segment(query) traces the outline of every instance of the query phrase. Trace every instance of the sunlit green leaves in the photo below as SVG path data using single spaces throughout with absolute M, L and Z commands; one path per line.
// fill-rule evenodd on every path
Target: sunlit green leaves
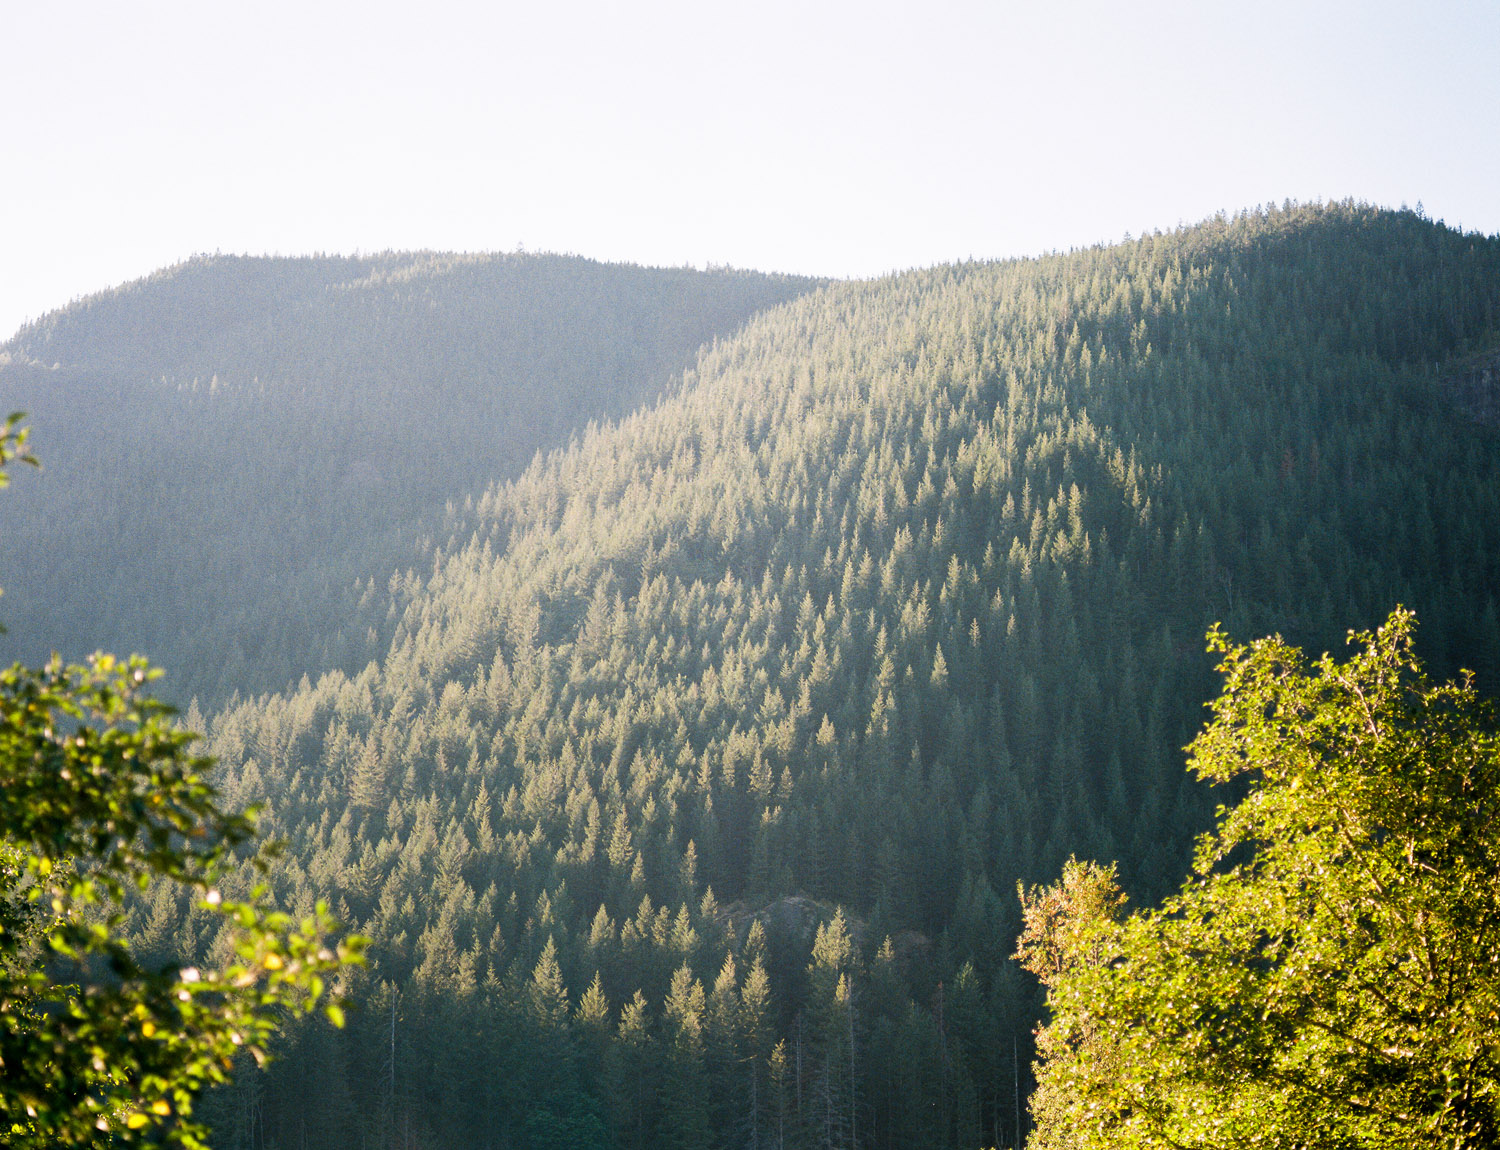
M 193 1096 L 206 1085 L 224 1080 L 231 1057 L 243 1047 L 259 1058 L 281 1014 L 310 1011 L 324 995 L 325 979 L 359 956 L 358 939 L 332 948 L 325 940 L 335 926 L 324 904 L 299 922 L 269 909 L 263 887 L 241 900 L 223 899 L 214 882 L 228 854 L 254 834 L 249 817 L 222 812 L 204 776 L 209 762 L 190 753 L 191 736 L 167 725 L 168 709 L 141 693 L 152 675 L 144 662 L 98 656 L 86 667 L 10 668 L 0 672 L 0 833 L 4 834 L 3 926 L 0 930 L 0 1113 L 7 1145 L 47 1147 L 96 1144 L 106 1131 L 119 1143 L 167 1140 L 198 1147 L 202 1130 L 191 1121 Z M 198 893 L 200 908 L 237 926 L 232 959 L 219 970 L 176 965 L 154 970 L 138 964 L 122 935 L 124 899 L 146 881 L 183 883 Z M 328 1017 L 342 1021 L 336 1003 Z
M 22 412 L 12 412 L 0 424 L 0 491 L 9 485 L 10 480 L 5 468 L 6 463 L 15 462 L 24 463 L 34 467 L 39 467 L 39 461 L 30 454 L 28 447 L 30 428 L 22 424 L 26 414 Z
M 1209 637 L 1227 680 L 1212 721 L 1190 748 L 1193 769 L 1216 782 L 1246 777 L 1251 790 L 1199 844 L 1194 876 L 1160 908 L 1107 927 L 1108 961 L 1074 962 L 1051 984 L 1052 1036 L 1086 1029 L 1096 1042 L 1045 1043 L 1041 1096 L 1061 1103 L 1041 1117 L 1047 1146 L 1232 1146 L 1488 1147 L 1500 1132 L 1500 849 L 1500 746 L 1494 714 L 1467 679 L 1433 686 L 1412 651 L 1413 616 L 1399 609 L 1377 633 L 1353 636 L 1360 648 L 1346 664 L 1326 655 L 1312 663 L 1277 637 L 1238 647 L 1216 629 Z

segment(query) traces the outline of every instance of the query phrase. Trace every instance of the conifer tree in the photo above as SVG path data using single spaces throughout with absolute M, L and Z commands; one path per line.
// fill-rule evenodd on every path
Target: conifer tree
M 712 1137 L 706 1073 L 704 1032 L 706 1004 L 702 986 L 694 976 L 690 967 L 684 964 L 674 973 L 664 1010 L 667 1043 L 662 1094 L 661 1144 L 691 1150 L 709 1145 Z

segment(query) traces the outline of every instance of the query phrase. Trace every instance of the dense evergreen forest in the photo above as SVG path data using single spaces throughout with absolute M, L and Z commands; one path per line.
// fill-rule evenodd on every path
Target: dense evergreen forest
M 206 1101 L 223 1147 L 971 1147 L 1018 1143 L 1041 996 L 1010 958 L 1020 926 L 1016 882 L 1052 881 L 1068 855 L 1113 861 L 1135 900 L 1175 888 L 1219 797 L 1188 781 L 1182 755 L 1217 687 L 1202 635 L 1215 619 L 1240 639 L 1275 631 L 1317 652 L 1404 603 L 1421 618 L 1419 648 L 1437 675 L 1473 667 L 1483 690 L 1500 691 L 1500 448 L 1487 355 L 1500 345 L 1500 240 L 1459 233 L 1419 216 L 1349 204 L 1273 207 L 1084 251 L 825 285 L 765 311 L 708 348 L 666 398 L 588 430 L 515 477 L 449 504 L 422 565 L 360 587 L 359 619 L 383 620 L 378 659 L 186 718 L 221 760 L 219 784 L 232 804 L 262 804 L 268 829 L 288 844 L 269 877 L 287 907 L 306 912 L 320 895 L 372 943 L 346 1030 L 290 1025 L 277 1062 Z M 162 958 L 214 950 L 213 921 L 161 886 L 134 913 L 141 946 Z
M 361 667 L 389 641 L 385 618 L 359 610 L 374 581 L 383 593 L 392 570 L 417 565 L 446 504 L 520 473 L 539 450 L 560 446 L 589 420 L 621 417 L 665 391 L 707 341 L 733 333 L 753 312 L 811 288 L 811 280 L 736 272 L 614 266 L 559 256 L 402 254 L 364 258 L 200 258 L 81 302 L 25 327 L 0 349 L 0 410 L 25 410 L 47 473 L 15 488 L 0 510 L 0 565 L 7 591 L 0 659 L 40 660 L 54 647 L 74 659 L 97 649 L 144 652 L 169 671 L 162 692 L 183 703 L 286 688 L 304 673 Z

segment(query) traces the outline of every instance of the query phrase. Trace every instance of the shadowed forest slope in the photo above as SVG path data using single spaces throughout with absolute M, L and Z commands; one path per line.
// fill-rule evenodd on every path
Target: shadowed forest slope
M 449 513 L 425 569 L 376 586 L 376 613 L 396 620 L 377 663 L 225 709 L 207 723 L 229 797 L 266 804 L 270 829 L 290 843 L 272 878 L 293 908 L 324 894 L 374 945 L 348 1031 L 294 1030 L 282 1061 L 218 1099 L 225 1145 L 304 1137 L 317 1145 L 766 1146 L 965 1146 L 1014 1143 L 1037 1003 L 1013 967 L 1017 880 L 1050 879 L 1068 854 L 1117 860 L 1133 894 L 1152 897 L 1175 885 L 1215 799 L 1188 782 L 1181 755 L 1216 687 L 1201 637 L 1216 618 L 1242 638 L 1272 631 L 1319 651 L 1404 603 L 1422 618 L 1421 649 L 1436 673 L 1472 666 L 1487 691 L 1500 687 L 1500 439 L 1452 393 L 1452 369 L 1500 343 L 1500 243 L 1401 214 L 1348 204 L 1255 211 L 1113 246 L 1024 261 L 953 266 L 826 288 L 761 315 L 704 354 L 674 397 L 579 440 Z M 165 952 L 214 946 L 201 920 L 161 892 L 139 914 L 140 935 Z
M 76 659 L 98 648 L 144 652 L 169 670 L 163 693 L 180 701 L 283 688 L 303 673 L 361 666 L 382 648 L 384 617 L 366 618 L 358 606 L 377 578 L 384 593 L 391 570 L 419 563 L 424 538 L 447 503 L 520 472 L 539 450 L 561 445 L 591 419 L 617 418 L 660 396 L 707 342 L 732 333 L 753 313 L 811 288 L 810 280 L 736 272 L 638 268 L 558 256 L 399 254 L 357 258 L 199 258 L 68 307 L 22 329 L 0 352 L 0 409 L 28 411 L 44 473 L 16 486 L 0 510 L 0 568 L 7 590 L 0 658 L 40 659 L 53 647 Z

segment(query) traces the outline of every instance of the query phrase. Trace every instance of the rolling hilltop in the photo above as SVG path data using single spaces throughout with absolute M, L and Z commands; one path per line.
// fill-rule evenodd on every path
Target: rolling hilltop
M 558 256 L 398 254 L 358 258 L 199 258 L 73 305 L 24 328 L 0 350 L 0 408 L 27 410 L 45 473 L 16 486 L 0 510 L 0 566 L 7 592 L 0 657 L 40 660 L 53 646 L 76 659 L 98 648 L 144 652 L 170 670 L 163 691 L 183 703 L 284 687 L 306 672 L 359 667 L 380 651 L 384 617 L 366 618 L 357 609 L 374 579 L 384 588 L 393 569 L 415 564 L 445 504 L 519 473 L 539 450 L 559 446 L 590 420 L 619 417 L 658 397 L 710 340 L 728 335 L 756 311 L 810 289 L 812 280 L 754 274 L 629 267 Z
M 289 843 L 270 876 L 289 908 L 323 897 L 373 944 L 348 1029 L 293 1028 L 280 1061 L 211 1099 L 223 1145 L 934 1147 L 1014 1144 L 1039 999 L 1013 963 L 1017 882 L 1051 879 L 1067 855 L 1115 860 L 1137 899 L 1174 887 L 1218 797 L 1188 782 L 1181 754 L 1217 686 L 1202 636 L 1216 618 L 1240 639 L 1272 631 L 1319 650 L 1404 603 L 1420 614 L 1422 651 L 1437 674 L 1471 666 L 1487 691 L 1500 690 L 1500 438 L 1473 401 L 1475 365 L 1500 344 L 1500 240 L 1457 233 L 1417 216 L 1344 204 L 1251 212 L 1125 243 L 1037 259 L 943 267 L 800 293 L 707 348 L 665 400 L 587 431 L 518 474 L 446 507 L 421 568 L 365 584 L 356 618 L 382 621 L 377 660 L 201 715 L 227 798 L 265 806 L 267 830 Z M 214 948 L 203 919 L 163 886 L 137 912 L 141 944 L 162 957 Z

